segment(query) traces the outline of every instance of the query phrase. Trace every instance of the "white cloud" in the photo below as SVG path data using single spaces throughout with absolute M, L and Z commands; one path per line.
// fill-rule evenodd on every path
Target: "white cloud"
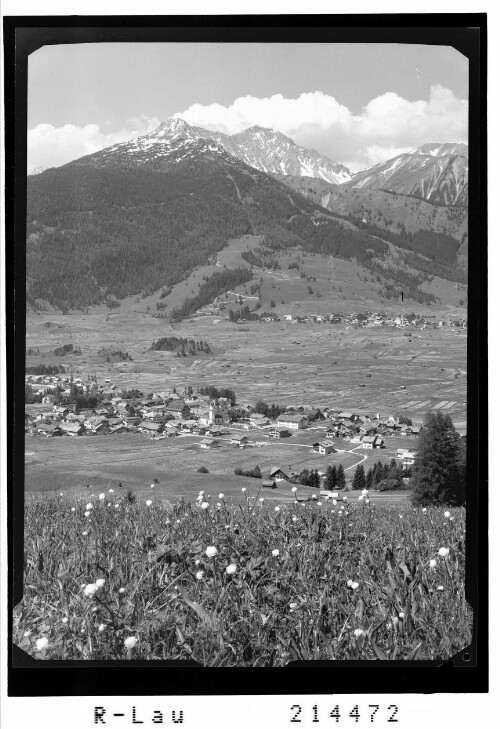
M 317 91 L 312 93 L 303 93 L 296 99 L 286 99 L 279 93 L 268 98 L 258 98 L 250 96 L 239 97 L 228 108 L 216 103 L 206 106 L 195 104 L 179 114 L 188 123 L 231 134 L 238 133 L 253 125 L 257 125 L 281 131 L 285 134 L 292 135 L 308 128 L 328 129 L 334 124 L 349 128 L 351 113 L 348 108 L 338 103 L 335 98 Z
M 160 123 L 158 119 L 144 116 L 127 120 L 125 128 L 114 132 L 104 133 L 98 124 L 90 124 L 80 127 L 72 124 L 56 127 L 50 124 L 40 124 L 28 131 L 28 169 L 39 166 L 59 166 L 79 157 L 90 154 L 112 145 L 123 142 L 152 130 Z
M 382 159 L 383 149 L 387 150 L 387 158 L 429 142 L 467 141 L 468 116 L 468 100 L 457 98 L 452 91 L 435 84 L 431 89 L 427 100 L 408 101 L 394 92 L 388 92 L 373 99 L 356 115 L 333 97 L 318 91 L 301 94 L 297 99 L 288 99 L 279 94 L 266 98 L 240 97 L 227 107 L 217 104 L 203 106 L 197 103 L 177 115 L 189 123 L 230 134 L 237 133 L 255 124 L 272 128 L 289 136 L 298 144 L 313 148 L 334 160 L 355 168 L 371 165 Z
M 433 85 L 430 90 L 428 99 L 410 101 L 393 92 L 387 92 L 369 101 L 359 114 L 354 113 L 331 96 L 319 91 L 303 93 L 296 98 L 285 98 L 281 93 L 265 98 L 242 96 L 229 105 L 214 104 L 206 105 L 195 104 L 175 115 L 194 125 L 230 134 L 238 133 L 253 125 L 268 127 L 290 136 L 297 144 L 314 149 L 354 170 L 367 167 L 428 142 L 467 142 L 468 130 L 468 101 L 455 96 L 452 91 L 440 85 Z M 57 128 L 49 124 L 41 124 L 28 132 L 28 166 L 57 166 L 79 157 L 148 132 L 160 123 L 158 119 L 141 116 L 127 120 L 122 130 L 106 133 L 96 124 L 88 124 L 82 127 L 69 124 Z

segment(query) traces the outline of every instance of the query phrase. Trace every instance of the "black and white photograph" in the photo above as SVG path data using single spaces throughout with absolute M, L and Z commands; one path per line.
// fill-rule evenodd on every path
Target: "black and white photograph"
M 469 177 L 469 115 L 470 59 L 450 43 L 340 41 L 333 42 L 113 41 L 43 43 L 27 57 L 25 168 L 24 242 L 25 292 L 25 340 L 22 344 L 24 403 L 15 402 L 17 428 L 23 419 L 22 494 L 22 592 L 12 609 L 12 642 L 17 652 L 36 662 L 171 662 L 207 668 L 281 668 L 297 662 L 442 662 L 475 662 L 475 606 L 466 588 L 473 556 L 468 552 L 468 508 L 477 509 L 478 473 L 470 484 L 471 458 L 477 463 L 477 439 L 468 440 L 468 424 L 479 403 L 471 403 L 469 335 L 470 311 L 479 312 L 476 268 L 474 289 L 469 258 L 469 197 L 476 221 L 481 200 Z M 476 225 L 470 235 L 474 266 L 486 252 L 486 238 Z

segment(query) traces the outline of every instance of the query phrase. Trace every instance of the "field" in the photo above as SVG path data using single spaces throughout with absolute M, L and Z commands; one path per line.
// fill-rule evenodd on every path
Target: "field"
M 168 323 L 144 314 L 112 315 L 39 316 L 28 324 L 27 347 L 40 347 L 40 356 L 27 356 L 27 364 L 60 362 L 76 375 L 95 374 L 101 383 L 108 377 L 119 387 L 137 387 L 145 392 L 170 390 L 174 386 L 191 385 L 195 388 L 202 385 L 229 386 L 235 391 L 239 402 L 255 403 L 259 398 L 290 405 L 330 406 L 352 411 L 389 413 L 403 411 L 411 417 L 422 418 L 427 410 L 439 407 L 449 412 L 453 419 L 464 421 L 466 409 L 466 335 L 450 328 L 412 330 L 412 337 L 405 337 L 402 330 L 391 328 L 354 328 L 344 325 L 245 322 L 242 326 L 212 317 L 202 317 L 184 322 L 173 329 Z M 171 335 L 207 340 L 214 354 L 180 358 L 169 352 L 155 352 L 148 349 L 154 339 Z M 102 347 L 112 347 L 130 352 L 133 362 L 107 364 L 96 352 Z M 81 347 L 82 355 L 57 358 L 51 352 L 65 342 Z
M 468 645 L 471 639 L 471 614 L 464 597 L 464 513 L 462 509 L 418 511 L 368 503 L 286 504 L 273 508 L 252 497 L 233 507 L 222 498 L 218 506 L 207 500 L 195 507 L 180 501 L 166 508 L 156 496 L 135 503 L 115 491 L 86 501 L 66 495 L 28 501 L 25 522 L 25 594 L 14 615 L 14 642 L 38 659 L 194 659 L 204 666 L 282 666 L 293 660 L 445 659 Z
M 84 379 L 93 374 L 101 385 L 107 378 L 118 388 L 137 388 L 145 393 L 171 391 L 173 387 L 212 385 L 234 389 L 239 404 L 254 404 L 260 399 L 284 405 L 337 408 L 362 414 L 406 414 L 418 425 L 428 411 L 440 409 L 450 414 L 457 428 L 466 429 L 466 334 L 448 327 L 410 330 L 411 337 L 403 336 L 408 331 L 394 328 L 357 328 L 338 324 L 246 323 L 241 326 L 216 317 L 197 317 L 173 326 L 144 312 L 127 312 L 67 316 L 51 314 L 29 315 L 27 331 L 27 347 L 39 348 L 40 355 L 27 355 L 27 364 L 62 363 L 67 371 Z M 266 445 L 242 450 L 221 439 L 221 446 L 213 451 L 201 451 L 198 438 L 189 436 L 155 442 L 136 435 L 95 438 L 27 439 L 26 489 L 30 491 L 84 487 L 89 483 L 123 483 L 135 488 L 155 477 L 162 483 L 166 498 L 194 494 L 203 478 L 215 488 L 241 488 L 243 481 L 234 476 L 234 468 L 260 466 L 263 471 L 273 466 L 327 469 L 328 464 L 341 462 L 347 470 L 366 458 L 368 468 L 374 459 L 394 457 L 397 448 L 415 446 L 413 440 L 387 438 L 387 449 L 376 453 L 361 450 L 324 457 L 312 455 L 307 446 L 322 436 L 322 429 L 310 429 L 304 434 L 276 443 L 260 432 L 249 437 Z M 178 358 L 171 352 L 150 351 L 151 341 L 171 334 L 207 341 L 214 353 Z M 102 346 L 129 352 L 134 361 L 109 363 L 98 352 Z M 80 347 L 82 354 L 56 357 L 52 351 L 66 342 Z M 341 442 L 335 448 L 352 451 L 354 444 Z M 203 477 L 195 472 L 203 465 L 211 472 Z
M 262 480 L 234 475 L 234 469 L 240 467 L 246 470 L 259 466 L 265 479 L 274 466 L 296 471 L 313 468 L 325 472 L 328 465 L 343 464 L 348 481 L 352 476 L 356 465 L 362 462 L 367 469 L 376 461 L 389 462 L 396 454 L 396 448 L 411 448 L 417 441 L 403 437 L 387 439 L 388 448 L 381 450 L 366 450 L 348 441 L 335 440 L 336 453 L 325 456 L 312 454 L 310 444 L 321 437 L 322 430 L 318 428 L 281 440 L 270 439 L 261 431 L 248 434 L 251 441 L 262 444 L 255 447 L 241 448 L 230 443 L 230 435 L 218 438 L 219 446 L 209 450 L 200 449 L 201 437 L 188 435 L 160 440 L 152 440 L 143 435 L 129 434 L 113 436 L 74 438 L 56 438 L 30 437 L 26 439 L 25 488 L 30 493 L 65 490 L 80 496 L 84 495 L 88 485 L 90 491 L 112 487 L 130 488 L 138 493 L 147 493 L 153 480 L 157 479 L 155 495 L 169 502 L 180 496 L 192 501 L 201 489 L 221 490 L 238 499 L 242 488 L 247 488 L 249 494 L 255 494 L 261 488 Z M 284 482 L 270 492 L 268 497 L 278 501 L 291 499 L 290 484 Z M 299 487 L 299 496 L 309 496 L 315 491 L 308 487 Z M 209 474 L 201 474 L 196 471 L 203 466 L 208 469 Z M 398 499 L 405 499 L 405 495 L 398 495 Z

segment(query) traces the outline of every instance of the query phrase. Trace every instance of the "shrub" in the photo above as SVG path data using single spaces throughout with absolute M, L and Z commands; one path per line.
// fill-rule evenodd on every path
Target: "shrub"
M 205 466 L 201 466 L 197 471 L 199 473 L 208 474 L 209 472 L 209 471 Z

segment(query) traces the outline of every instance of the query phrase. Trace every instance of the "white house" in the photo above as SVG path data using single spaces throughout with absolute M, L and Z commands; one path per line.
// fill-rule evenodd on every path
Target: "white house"
M 278 417 L 278 426 L 288 428 L 292 430 L 297 430 L 306 428 L 308 424 L 308 418 L 302 415 L 290 415 L 285 413 Z

